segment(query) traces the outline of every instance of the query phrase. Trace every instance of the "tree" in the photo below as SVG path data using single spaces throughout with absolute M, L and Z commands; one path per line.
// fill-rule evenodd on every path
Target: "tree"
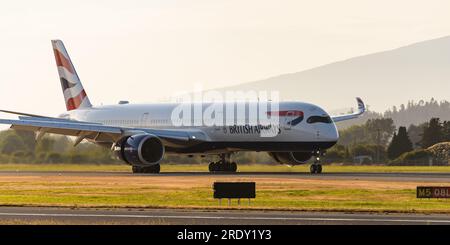
M 448 142 L 450 142 L 450 121 L 444 121 L 442 125 L 442 137 L 443 141 Z
M 370 143 L 373 144 L 381 145 L 386 146 L 393 133 L 395 132 L 395 128 L 393 120 L 390 118 L 381 118 L 379 119 L 371 119 L 367 121 L 365 125 L 366 133 L 370 139 Z
M 15 134 L 17 134 L 22 140 L 27 149 L 27 151 L 32 152 L 36 151 L 35 150 L 36 142 L 35 137 L 35 133 L 31 131 L 18 130 L 14 130 Z
M 21 137 L 17 135 L 14 131 L 6 131 L 2 133 L 2 135 L 0 143 L 0 150 L 2 154 L 12 154 L 16 151 L 28 151 L 28 148 L 23 141 Z
M 389 159 L 394 159 L 406 152 L 412 151 L 413 150 L 413 146 L 411 140 L 410 140 L 407 132 L 406 127 L 399 127 L 398 133 L 396 135 L 394 132 L 394 137 L 393 137 L 391 142 L 388 147 L 388 155 Z
M 397 133 L 398 149 L 398 153 L 397 151 L 398 156 L 406 152 L 412 151 L 413 150 L 413 146 L 411 141 L 409 137 L 407 132 L 406 127 L 399 127 L 398 134 Z
M 413 144 L 413 148 L 418 148 L 420 147 L 423 134 L 424 128 L 426 125 L 426 123 L 423 123 L 417 126 L 413 124 L 411 124 L 408 128 L 407 132 L 410 139 Z
M 423 148 L 427 148 L 437 143 L 442 142 L 442 127 L 440 123 L 440 119 L 438 118 L 431 118 L 431 119 L 424 128 L 423 136 L 422 139 L 421 143 Z
M 386 146 L 388 142 L 395 130 L 395 127 L 391 118 L 379 118 L 377 119 L 370 119 L 363 125 L 356 125 L 352 126 L 347 129 L 340 131 L 340 144 L 347 146 L 357 144 L 372 144 L 377 145 Z
M 393 137 L 387 149 L 388 157 L 391 160 L 396 158 L 396 154 L 398 147 L 397 135 L 398 134 L 394 133 Z
M 55 140 L 49 137 L 44 137 L 46 138 L 43 138 L 37 142 L 35 149 L 36 152 L 48 152 L 52 151 L 53 146 L 55 142 Z

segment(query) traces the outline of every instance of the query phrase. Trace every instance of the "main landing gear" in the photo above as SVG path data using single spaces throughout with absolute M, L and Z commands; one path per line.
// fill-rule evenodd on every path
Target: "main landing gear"
M 310 166 L 310 170 L 311 174 L 318 174 L 322 173 L 322 165 L 320 163 L 320 156 L 323 154 L 319 151 L 321 150 L 317 150 L 316 152 L 315 150 L 313 157 L 314 155 L 314 163 Z
M 216 162 L 211 162 L 209 165 L 209 171 L 212 172 L 229 172 L 233 173 L 237 171 L 237 165 L 235 162 L 231 162 L 230 160 L 231 154 L 229 153 L 225 153 L 227 154 L 220 154 L 220 160 Z
M 160 173 L 160 164 L 154 164 L 156 165 L 146 166 L 132 166 L 132 169 L 133 173 Z

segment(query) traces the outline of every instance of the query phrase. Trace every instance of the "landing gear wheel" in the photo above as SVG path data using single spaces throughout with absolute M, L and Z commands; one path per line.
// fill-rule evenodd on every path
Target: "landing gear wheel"
M 237 166 L 236 162 L 232 162 L 231 164 L 230 162 L 230 172 L 237 172 Z
M 211 162 L 209 165 L 209 171 L 212 172 L 216 172 L 220 171 L 221 164 L 220 166 L 219 162 Z
M 152 172 L 153 173 L 160 173 L 160 164 L 157 164 L 152 166 L 153 167 Z
M 314 163 L 310 166 L 310 170 L 311 174 L 318 174 L 322 173 L 322 165 L 320 163 L 320 156 L 321 156 L 325 153 L 318 150 L 317 151 L 313 151 L 315 152 L 313 153 L 315 158 Z
M 142 173 L 142 167 L 134 166 L 132 166 L 132 172 L 135 173 Z
M 237 171 L 237 164 L 234 162 L 229 162 L 230 154 L 221 154 L 221 160 L 220 160 L 217 162 L 211 162 L 208 167 L 209 171 L 212 172 L 229 172 L 233 173 Z
M 155 164 L 155 165 L 143 167 L 139 166 L 132 166 L 132 169 L 133 173 L 160 173 L 160 164 Z
M 217 162 L 211 162 L 208 167 L 210 172 L 216 172 L 218 171 L 218 167 L 219 167 Z

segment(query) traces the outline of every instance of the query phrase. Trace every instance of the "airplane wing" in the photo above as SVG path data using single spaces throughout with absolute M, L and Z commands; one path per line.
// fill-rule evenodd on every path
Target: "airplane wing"
M 20 112 L 16 111 L 2 110 L 0 108 L 0 112 L 11 114 L 19 115 L 24 116 L 36 117 L 43 118 L 53 118 L 51 117 L 45 116 L 33 114 Z
M 331 116 L 331 117 L 335 123 L 336 122 L 353 119 L 358 117 L 364 113 L 365 111 L 365 107 L 364 103 L 361 99 L 361 98 L 358 97 L 356 98 L 358 106 L 358 111 L 354 113 L 350 114 L 340 115 L 335 116 Z
M 50 133 L 77 137 L 75 144 L 76 145 L 84 139 L 95 141 L 99 143 L 114 143 L 122 137 L 142 133 L 147 133 L 152 134 L 160 138 L 164 145 L 179 147 L 196 144 L 197 143 L 208 140 L 206 135 L 200 130 L 180 130 L 137 128 L 133 128 L 114 126 L 110 126 L 97 123 L 75 121 L 66 119 L 54 118 L 28 117 L 19 117 L 19 120 L 11 119 L 0 119 L 0 124 L 10 124 L 13 129 L 25 130 L 37 132 L 37 138 L 42 137 L 45 133 Z

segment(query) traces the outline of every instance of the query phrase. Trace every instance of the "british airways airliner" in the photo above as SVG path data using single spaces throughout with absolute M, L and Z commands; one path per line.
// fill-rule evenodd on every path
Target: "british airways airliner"
M 209 164 L 209 172 L 237 172 L 237 164 L 230 159 L 233 153 L 241 151 L 256 151 L 266 152 L 278 163 L 292 165 L 306 164 L 313 157 L 310 170 L 312 174 L 322 173 L 320 158 L 326 150 L 335 145 L 339 137 L 335 122 L 356 118 L 364 113 L 365 107 L 361 99 L 357 97 L 358 109 L 355 113 L 343 115 L 331 116 L 317 105 L 300 102 L 267 102 L 269 108 L 276 108 L 276 110 L 268 110 L 267 114 L 278 119 L 276 124 L 260 124 L 258 118 L 259 112 L 255 115 L 248 113 L 243 114 L 243 120 L 234 120 L 227 124 L 206 125 L 202 124 L 180 125 L 174 118 L 174 112 L 181 107 L 179 103 L 131 104 L 123 100 L 116 105 L 92 106 L 62 41 L 51 40 L 67 111 L 58 117 L 53 117 L 6 110 L 0 111 L 19 115 L 19 119 L 0 119 L 0 124 L 10 124 L 12 129 L 35 131 L 37 141 L 46 134 L 57 134 L 75 137 L 75 146 L 85 140 L 110 148 L 116 156 L 131 166 L 134 173 L 160 173 L 160 162 L 165 154 L 206 155 L 214 154 L 219 156 L 220 160 Z M 258 107 L 261 102 L 225 102 L 222 107 L 233 108 L 249 108 Z M 203 112 L 211 106 L 210 102 L 193 104 Z M 226 117 L 223 121 L 230 121 Z M 253 120 L 257 123 L 248 123 Z

